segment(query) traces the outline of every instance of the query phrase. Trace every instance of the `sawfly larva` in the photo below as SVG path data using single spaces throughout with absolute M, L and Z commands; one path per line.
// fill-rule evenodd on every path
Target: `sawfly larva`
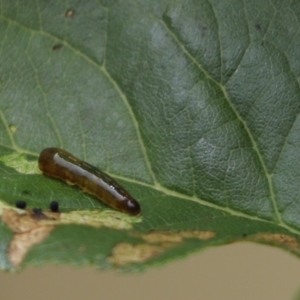
M 140 213 L 140 205 L 128 192 L 111 177 L 97 168 L 81 160 L 65 150 L 57 148 L 45 148 L 40 154 L 38 164 L 39 162 L 39 168 L 45 175 L 63 180 L 69 184 L 79 186 L 82 190 L 95 196 L 109 206 L 115 209 L 131 215 L 136 215 Z

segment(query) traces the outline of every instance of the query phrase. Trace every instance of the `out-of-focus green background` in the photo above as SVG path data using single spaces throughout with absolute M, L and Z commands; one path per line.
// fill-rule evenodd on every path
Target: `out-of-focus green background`
M 34 300 L 63 299 L 82 300 L 102 299 L 109 300 L 128 299 L 132 300 L 141 299 L 145 300 L 152 299 L 174 300 L 181 299 L 202 299 L 209 300 L 213 299 L 244 300 L 285 300 L 294 299 L 300 285 L 300 262 L 296 257 L 278 248 L 244 242 L 230 245 L 208 249 L 204 252 L 192 255 L 187 258 L 138 274 L 122 274 L 110 271 L 100 271 L 87 267 L 82 268 L 72 267 L 53 266 L 30 268 L 16 274 L 0 272 L 0 300 L 29 299 Z

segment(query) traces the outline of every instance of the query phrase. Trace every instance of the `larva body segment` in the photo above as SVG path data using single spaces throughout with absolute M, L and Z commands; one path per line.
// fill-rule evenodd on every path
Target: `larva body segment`
M 115 209 L 132 215 L 136 215 L 140 213 L 140 207 L 138 202 L 121 186 L 111 177 L 97 168 L 81 160 L 65 150 L 57 148 L 45 148 L 40 154 L 38 164 L 39 164 L 39 168 L 43 173 L 45 175 L 63 180 L 69 184 L 74 184 L 82 188 L 85 192 L 90 193 L 109 206 Z

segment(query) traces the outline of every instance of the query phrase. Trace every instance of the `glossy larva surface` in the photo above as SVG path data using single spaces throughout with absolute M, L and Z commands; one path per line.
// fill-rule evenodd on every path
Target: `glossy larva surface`
M 81 160 L 65 150 L 58 148 L 45 148 L 40 154 L 38 163 L 40 169 L 45 175 L 63 180 L 69 184 L 74 184 L 80 187 L 86 192 L 95 196 L 109 206 L 113 208 L 131 215 L 136 215 L 140 213 L 140 207 L 138 202 L 121 186 L 111 177 L 97 168 Z

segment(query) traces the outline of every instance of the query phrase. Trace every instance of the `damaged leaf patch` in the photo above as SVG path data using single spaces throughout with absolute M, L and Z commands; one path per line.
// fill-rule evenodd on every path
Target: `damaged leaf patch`
M 1 202 L 0 209 L 2 220 L 14 233 L 13 237 L 8 247 L 7 252 L 10 261 L 13 267 L 19 266 L 32 246 L 39 243 L 44 240 L 57 225 L 68 224 L 76 224 L 87 225 L 95 227 L 104 227 L 127 230 L 132 228 L 132 223 L 141 222 L 141 217 L 131 217 L 116 211 L 109 210 L 97 211 L 73 211 L 68 213 L 64 213 L 45 211 L 37 208 L 25 210 L 15 208 L 2 204 Z
M 20 173 L 27 174 L 40 174 L 36 161 L 28 161 L 24 155 L 16 152 L 11 154 L 0 157 L 0 161 L 2 161 L 5 165 L 14 169 Z
M 249 240 L 262 243 L 272 244 L 285 247 L 289 250 L 293 252 L 298 255 L 300 255 L 300 245 L 299 240 L 292 236 L 286 235 L 288 234 L 278 233 L 259 233 L 249 238 Z
M 169 231 L 167 231 L 167 230 L 165 231 L 150 231 L 149 233 L 143 234 L 134 234 L 134 235 L 142 238 L 146 241 L 150 243 L 160 243 L 164 242 L 179 243 L 183 241 L 185 239 L 191 238 L 195 238 L 203 240 L 206 240 L 212 238 L 216 234 L 212 231 L 192 230 Z
M 193 238 L 197 239 L 206 240 L 213 238 L 216 234 L 212 231 L 190 230 L 173 231 L 164 231 L 152 231 L 148 233 L 144 234 L 139 233 L 135 232 L 131 234 L 135 237 L 142 238 L 146 243 L 131 244 L 129 243 L 120 243 L 115 246 L 109 259 L 112 264 L 119 265 L 124 265 L 132 263 L 140 263 L 144 262 L 161 254 L 164 250 L 169 249 L 175 247 L 184 242 L 185 239 L 189 239 Z
M 15 209 L 7 208 L 3 208 L 2 213 L 2 219 L 7 225 L 14 233 L 13 237 L 10 243 L 7 251 L 9 259 L 13 267 L 17 267 L 23 260 L 26 254 L 31 247 L 45 239 L 54 228 L 53 224 L 47 223 L 47 221 L 54 221 L 59 219 L 59 213 L 46 212 L 41 215 L 37 216 L 34 212 L 30 211 L 19 211 Z
M 151 258 L 156 256 L 161 253 L 171 245 L 165 244 L 156 245 L 142 244 L 134 244 L 126 243 L 118 243 L 113 249 L 112 254 L 109 258 L 109 260 L 112 264 L 119 265 L 125 265 L 131 263 L 141 263 L 146 261 Z

